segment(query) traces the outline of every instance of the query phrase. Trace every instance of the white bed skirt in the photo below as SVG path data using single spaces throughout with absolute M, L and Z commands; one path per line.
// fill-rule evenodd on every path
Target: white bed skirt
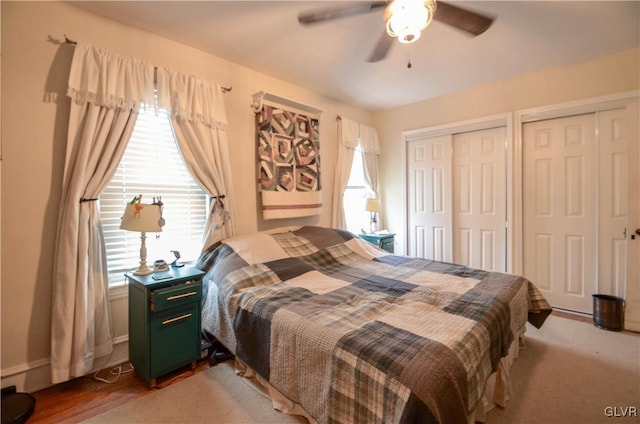
M 485 422 L 487 413 L 497 406 L 504 408 L 511 397 L 512 393 L 510 370 L 515 359 L 519 356 L 519 352 L 525 345 L 524 338 L 526 326 L 522 326 L 511 345 L 506 356 L 500 359 L 497 371 L 490 375 L 485 385 L 484 393 L 478 404 L 472 414 L 470 414 L 468 421 L 471 424 L 477 422 Z

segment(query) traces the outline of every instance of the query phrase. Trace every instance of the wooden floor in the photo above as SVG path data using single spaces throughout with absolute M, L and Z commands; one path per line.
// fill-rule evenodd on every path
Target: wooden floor
M 123 372 L 117 380 L 115 375 L 110 374 L 113 369 L 103 370 L 98 373 L 97 377 L 115 382 L 110 384 L 94 379 L 93 375 L 77 378 L 34 393 L 36 400 L 36 405 L 34 413 L 28 420 L 28 424 L 41 423 L 77 423 L 110 410 L 137 398 L 144 396 L 190 376 L 196 373 L 204 371 L 210 367 L 208 359 L 201 359 L 193 371 L 189 365 L 165 376 L 157 379 L 157 384 L 155 388 L 149 388 L 148 384 L 134 372 L 128 372 L 132 369 L 128 363 L 120 365 Z
M 139 377 L 133 372 L 125 372 L 130 370 L 129 363 L 121 365 L 123 373 L 114 383 L 109 384 L 95 380 L 92 375 L 74 379 L 34 393 L 36 400 L 36 408 L 28 423 L 76 423 L 105 412 L 125 403 L 148 394 L 202 371 L 210 368 L 209 361 L 205 358 L 198 362 L 194 371 L 188 366 L 158 379 L 156 388 L 149 388 L 146 382 Z M 565 318 L 588 322 L 592 322 L 591 317 L 583 316 L 554 310 L 553 314 Z M 115 376 L 109 374 L 111 370 L 104 370 L 98 373 L 98 377 L 109 380 L 115 380 Z

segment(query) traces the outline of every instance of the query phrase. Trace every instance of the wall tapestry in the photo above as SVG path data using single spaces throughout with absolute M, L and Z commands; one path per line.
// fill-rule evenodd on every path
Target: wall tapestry
M 263 105 L 257 117 L 258 135 L 258 171 L 262 202 L 263 219 L 272 219 L 302 217 L 320 214 L 322 210 L 322 197 L 320 177 L 319 130 L 319 119 L 307 114 L 289 111 L 270 105 Z

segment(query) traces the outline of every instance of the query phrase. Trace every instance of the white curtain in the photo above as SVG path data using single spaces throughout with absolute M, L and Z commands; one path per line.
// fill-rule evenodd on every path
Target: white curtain
M 374 194 L 374 197 L 378 198 L 378 157 L 380 153 L 379 140 L 375 129 L 364 125 L 360 125 L 360 143 L 363 153 L 363 160 L 365 180 L 371 190 Z
M 179 148 L 193 177 L 210 196 L 215 196 L 204 236 L 204 247 L 214 241 L 234 234 L 234 224 L 229 218 L 233 202 L 224 106 L 221 87 L 203 80 L 158 68 L 157 101 L 154 80 L 154 66 L 138 59 L 122 57 L 82 43 L 77 43 L 69 76 L 68 96 L 72 99 L 71 105 L 61 204 L 59 213 L 53 278 L 51 364 L 53 384 L 84 375 L 94 367 L 95 360 L 112 352 L 113 346 L 110 321 L 106 259 L 103 236 L 96 200 L 116 171 L 134 127 L 140 105 L 158 105 L 171 111 Z
M 380 153 L 379 140 L 375 129 L 342 117 L 338 123 L 339 142 L 338 151 L 338 160 L 334 190 L 332 217 L 332 227 L 346 229 L 346 221 L 344 212 L 343 195 L 349 179 L 355 149 L 359 146 L 362 150 L 365 181 L 373 193 L 374 197 L 378 198 L 378 157 Z
M 204 191 L 212 197 L 211 208 L 203 238 L 203 249 L 220 240 L 234 235 L 234 221 L 230 219 L 234 201 L 226 126 L 227 122 L 222 89 L 219 85 L 192 76 L 188 76 L 158 67 L 157 74 L 159 106 L 171 111 L 174 130 L 179 148 L 190 173 Z
M 359 143 L 359 124 L 346 118 L 340 118 L 338 121 L 338 155 L 335 175 L 333 195 L 332 220 L 332 227 L 346 230 L 346 221 L 344 212 L 343 195 L 349 180 L 352 165 L 354 152 Z
M 139 104 L 153 101 L 153 67 L 137 59 L 120 57 L 90 46 L 79 43 L 76 47 L 70 72 L 68 93 L 71 102 L 63 185 L 58 222 L 53 281 L 52 302 L 51 367 L 53 384 L 90 372 L 97 358 L 107 355 L 112 351 L 106 260 L 103 236 L 96 199 L 115 172 L 135 124 Z

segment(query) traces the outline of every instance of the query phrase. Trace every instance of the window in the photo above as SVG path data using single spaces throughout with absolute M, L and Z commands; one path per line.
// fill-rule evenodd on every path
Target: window
M 192 178 L 185 165 L 176 143 L 169 115 L 166 111 L 146 110 L 142 109 L 123 157 L 114 176 L 100 197 L 99 207 L 105 240 L 110 287 L 124 284 L 124 272 L 136 269 L 139 264 L 141 239 L 139 233 L 121 230 L 119 226 L 125 206 L 134 196 L 142 194 L 142 203 L 151 203 L 155 197 L 161 197 L 164 204 L 163 217 L 166 222 L 161 233 L 148 233 L 146 238 L 147 256 L 147 265 L 152 266 L 155 259 L 163 259 L 170 263 L 175 259 L 172 250 L 180 251 L 182 262 L 198 259 L 208 210 L 208 198 Z
M 365 181 L 362 150 L 358 147 L 354 153 L 351 171 L 348 183 L 343 195 L 343 200 L 346 224 L 349 231 L 357 234 L 362 232 L 362 229 L 369 231 L 370 227 L 370 213 L 365 210 L 365 205 L 366 199 L 372 193 Z

